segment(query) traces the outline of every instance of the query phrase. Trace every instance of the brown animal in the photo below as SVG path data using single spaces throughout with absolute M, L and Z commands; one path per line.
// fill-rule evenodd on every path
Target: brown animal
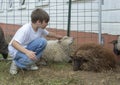
M 77 49 L 73 55 L 72 57 L 71 55 L 73 66 L 73 70 L 75 71 L 80 70 L 91 71 L 100 72 L 104 70 L 111 70 L 115 68 L 116 68 L 116 57 L 113 52 L 106 48 L 100 45 L 91 43 L 89 44 L 85 44 L 80 46 L 78 50 Z
M 2 54 L 3 58 L 6 59 L 7 59 L 8 53 L 8 44 L 5 39 L 4 33 L 1 27 L 0 28 L 0 54 Z

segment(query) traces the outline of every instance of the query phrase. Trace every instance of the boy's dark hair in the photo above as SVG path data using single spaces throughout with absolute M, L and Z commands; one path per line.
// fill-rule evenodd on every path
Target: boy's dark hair
M 42 9 L 38 8 L 34 10 L 31 15 L 31 19 L 32 23 L 36 23 L 36 22 L 38 19 L 41 23 L 45 20 L 46 23 L 48 23 L 50 18 L 47 12 Z

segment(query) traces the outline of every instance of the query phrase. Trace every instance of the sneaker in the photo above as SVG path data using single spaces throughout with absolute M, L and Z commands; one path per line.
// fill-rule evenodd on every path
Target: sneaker
M 15 63 L 15 61 L 12 61 L 10 69 L 10 74 L 14 75 L 17 74 L 17 67 Z
M 30 68 L 27 68 L 27 70 L 38 70 L 38 67 L 34 64 L 33 66 L 32 64 Z

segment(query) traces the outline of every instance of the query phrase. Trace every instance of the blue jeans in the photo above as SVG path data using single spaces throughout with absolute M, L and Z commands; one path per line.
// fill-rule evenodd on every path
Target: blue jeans
M 47 44 L 47 40 L 44 38 L 38 38 L 29 43 L 27 47 L 25 48 L 34 52 L 36 52 L 36 56 L 37 60 L 34 60 L 30 59 L 28 56 L 23 53 L 19 51 L 17 53 L 15 58 L 14 59 L 15 62 L 18 67 L 22 69 L 28 68 L 32 65 L 36 63 L 37 61 L 38 60 L 39 60 L 42 55 L 43 52 Z

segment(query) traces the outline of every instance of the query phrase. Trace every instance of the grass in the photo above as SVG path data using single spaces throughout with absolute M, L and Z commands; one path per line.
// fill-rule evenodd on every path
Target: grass
M 72 70 L 72 68 L 71 64 L 67 63 L 50 63 L 46 66 L 39 66 L 40 69 L 36 71 L 27 71 L 19 70 L 18 74 L 17 75 L 13 75 L 9 74 L 9 70 L 11 62 L 12 61 L 0 61 L 0 85 L 119 85 L 120 81 L 120 76 L 119 72 L 115 73 L 116 72 L 110 72 L 112 71 L 109 72 L 97 73 L 81 71 L 76 71 L 76 72 Z

